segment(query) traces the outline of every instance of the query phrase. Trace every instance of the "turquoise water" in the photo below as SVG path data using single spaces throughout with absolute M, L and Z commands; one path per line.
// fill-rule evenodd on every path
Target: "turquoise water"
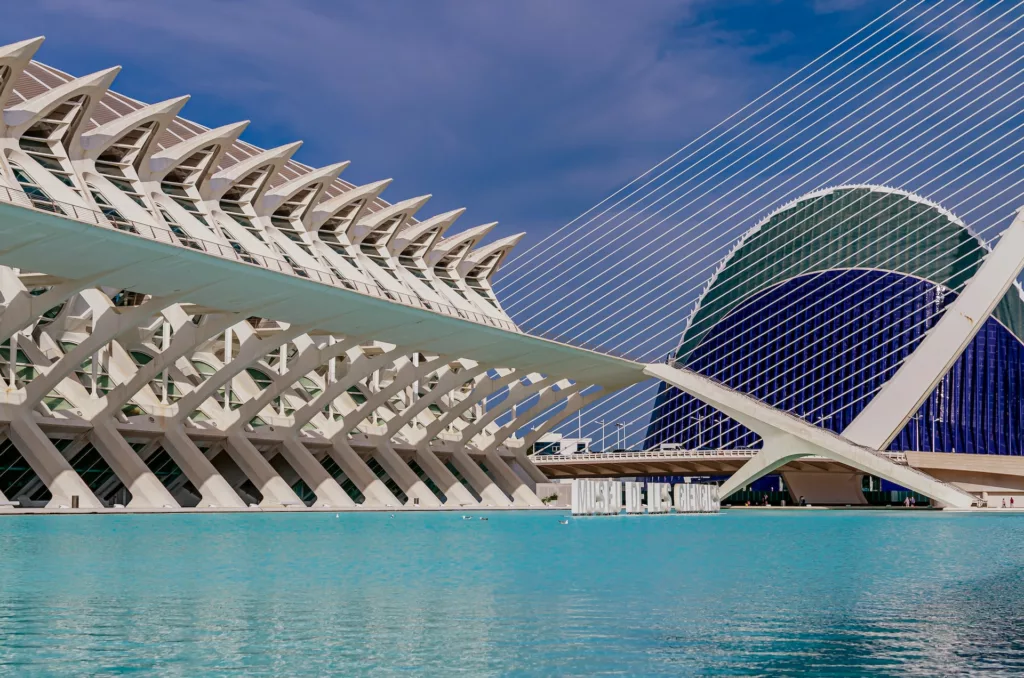
M 562 527 L 553 513 L 489 513 L 489 521 L 464 521 L 452 513 L 349 514 L 279 514 L 13 517 L 0 519 L 0 673 L 7 675 L 360 675 L 782 675 L 1011 673 L 1024 669 L 1024 515 L 822 511 L 730 511 L 720 515 L 582 519 Z

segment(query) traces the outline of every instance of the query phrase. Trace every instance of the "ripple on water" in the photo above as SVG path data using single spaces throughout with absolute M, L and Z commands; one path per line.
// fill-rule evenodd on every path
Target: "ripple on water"
M 18 517 L 0 519 L 0 666 L 10 674 L 292 675 L 592 675 L 600 672 L 633 675 L 717 674 L 722 675 L 920 675 L 1021 672 L 1024 665 L 1024 518 L 1009 515 L 863 512 L 744 512 L 716 516 L 577 520 L 564 527 L 550 514 L 499 513 L 486 522 L 464 521 L 456 514 L 358 514 Z

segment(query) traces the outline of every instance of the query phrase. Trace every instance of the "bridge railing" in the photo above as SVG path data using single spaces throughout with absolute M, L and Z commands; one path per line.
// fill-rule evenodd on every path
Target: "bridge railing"
M 116 210 L 97 210 L 53 199 L 43 194 L 28 195 L 22 191 L 0 186 L 0 201 L 20 207 L 72 219 L 84 223 L 185 249 L 194 249 L 213 256 L 296 277 L 302 278 L 376 298 L 518 333 L 519 329 L 511 320 L 424 299 L 417 295 L 392 290 L 341 276 L 331 272 L 256 253 L 236 249 L 232 246 L 192 236 L 180 229 L 174 230 L 123 218 Z
M 530 459 L 536 463 L 561 463 L 581 461 L 615 461 L 673 459 L 728 458 L 737 458 L 748 459 L 754 456 L 760 450 L 756 449 L 739 449 L 737 450 L 659 450 L 616 452 L 605 452 L 564 455 L 559 454 L 531 455 Z
M 650 461 L 663 460 L 696 459 L 750 459 L 761 450 L 753 448 L 725 450 L 716 449 L 712 450 L 657 450 L 571 454 L 567 455 L 555 454 L 530 455 L 529 457 L 535 464 L 552 464 L 573 463 L 581 461 L 615 461 L 646 460 Z M 908 459 L 904 451 L 886 451 L 878 453 L 897 463 L 906 464 Z

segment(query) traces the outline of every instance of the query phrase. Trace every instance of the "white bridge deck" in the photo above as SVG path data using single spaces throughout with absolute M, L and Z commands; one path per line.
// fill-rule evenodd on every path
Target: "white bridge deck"
M 118 229 L 102 213 L 61 202 L 54 203 L 64 214 L 37 208 L 23 193 L 0 186 L 0 264 L 74 280 L 90 279 L 94 284 L 133 290 L 155 296 L 185 297 L 189 302 L 221 311 L 247 312 L 283 322 L 343 336 L 362 336 L 441 355 L 455 355 L 488 364 L 557 376 L 615 389 L 645 380 L 642 363 L 526 334 L 504 319 L 437 304 L 304 267 L 305 276 L 297 274 L 286 261 L 253 254 L 241 255 L 227 245 L 191 238 L 197 247 L 184 246 L 170 231 L 127 220 Z
M 500 319 L 424 303 L 406 295 L 394 295 L 311 269 L 300 270 L 273 258 L 239 254 L 227 246 L 205 242 L 185 245 L 169 231 L 133 222 L 113 222 L 100 212 L 62 203 L 40 207 L 18 191 L 0 188 L 0 264 L 71 280 L 88 280 L 90 285 L 126 289 L 173 301 L 187 301 L 202 308 L 258 315 L 312 332 L 383 341 L 408 349 L 471 359 L 479 363 L 570 380 L 580 385 L 599 385 L 606 394 L 655 376 L 711 404 L 765 436 L 788 441 L 785 454 L 803 458 L 824 455 L 915 489 L 950 506 L 970 506 L 974 498 L 958 489 L 889 459 L 886 455 L 854 443 L 686 369 L 664 365 L 646 365 L 623 358 L 526 334 Z M 663 458 L 668 473 L 672 464 L 687 461 L 677 456 L 676 462 Z M 741 465 L 754 456 L 732 458 Z
M 688 450 L 667 450 L 625 451 L 564 455 L 557 454 L 531 455 L 530 460 L 548 476 L 554 478 L 595 477 L 627 477 L 651 475 L 701 474 L 722 475 L 731 474 L 756 455 L 760 449 L 715 450 L 692 449 Z M 849 472 L 851 467 L 821 455 L 810 455 L 789 463 L 787 467 L 793 470 L 807 470 Z M 908 465 L 908 457 L 906 452 L 886 451 L 879 454 L 899 465 Z

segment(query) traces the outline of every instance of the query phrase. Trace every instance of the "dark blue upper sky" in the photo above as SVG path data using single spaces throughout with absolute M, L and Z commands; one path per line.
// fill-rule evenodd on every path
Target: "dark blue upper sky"
M 374 0 L 182 0 L 160 3 L 131 0 L 38 0 L 5 6 L 0 38 L 5 43 L 40 35 L 48 37 L 38 58 L 77 76 L 118 63 L 125 66 L 114 87 L 132 97 L 151 102 L 187 93 L 194 95 L 183 114 L 210 127 L 246 118 L 254 121 L 243 138 L 265 148 L 302 138 L 306 143 L 297 158 L 314 166 L 351 159 L 345 178 L 358 184 L 391 176 L 396 180 L 384 197 L 392 201 L 430 192 L 435 196 L 420 216 L 462 206 L 469 209 L 459 228 L 498 219 L 500 236 L 525 229 L 533 240 L 564 223 L 882 12 L 890 4 L 880 0 L 512 0 Z

